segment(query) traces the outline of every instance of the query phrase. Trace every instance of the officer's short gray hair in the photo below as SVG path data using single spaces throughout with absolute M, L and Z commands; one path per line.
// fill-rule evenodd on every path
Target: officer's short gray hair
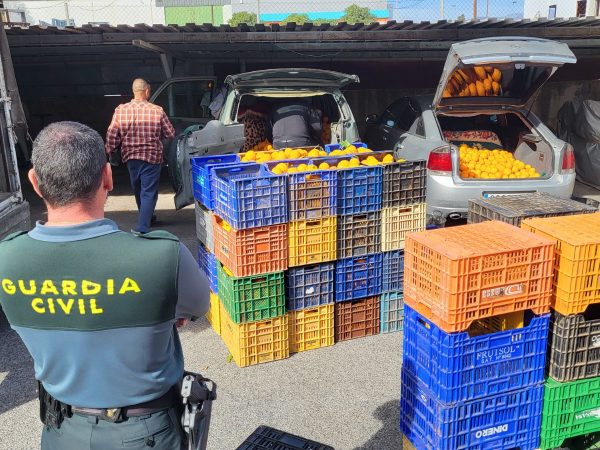
M 107 162 L 107 158 L 102 139 L 98 133 L 89 127 L 80 123 L 67 121 L 53 123 L 42 130 L 33 142 L 32 161 L 41 194 L 44 199 L 50 206 L 59 207 L 80 201 L 86 201 L 93 197 L 102 182 L 102 172 Z

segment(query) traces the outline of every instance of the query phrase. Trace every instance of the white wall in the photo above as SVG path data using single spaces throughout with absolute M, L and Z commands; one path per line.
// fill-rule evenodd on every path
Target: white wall
M 133 25 L 141 23 L 152 24 L 165 24 L 164 8 L 155 6 L 156 0 L 67 0 L 69 17 L 75 21 L 75 25 L 79 26 L 92 22 L 107 22 L 112 25 L 124 24 Z M 22 0 L 20 1 L 5 1 L 4 4 L 6 9 L 25 9 L 27 20 L 33 25 L 37 25 L 41 21 L 51 23 L 53 18 L 62 20 L 66 19 L 65 3 L 58 0 L 52 0 L 32 1 Z
M 524 18 L 548 17 L 549 9 L 550 5 L 556 5 L 556 18 L 565 18 L 576 17 L 577 4 L 577 0 L 525 0 L 524 9 Z

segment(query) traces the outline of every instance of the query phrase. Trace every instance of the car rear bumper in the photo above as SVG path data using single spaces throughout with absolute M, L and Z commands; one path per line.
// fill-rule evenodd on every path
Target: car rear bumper
M 575 173 L 562 175 L 556 174 L 546 180 L 486 181 L 470 181 L 466 182 L 456 178 L 448 176 L 428 175 L 427 184 L 427 212 L 435 218 L 445 219 L 450 216 L 466 218 L 469 199 L 480 198 L 486 193 L 499 194 L 534 192 L 544 192 L 562 198 L 570 198 L 574 189 L 575 179 Z

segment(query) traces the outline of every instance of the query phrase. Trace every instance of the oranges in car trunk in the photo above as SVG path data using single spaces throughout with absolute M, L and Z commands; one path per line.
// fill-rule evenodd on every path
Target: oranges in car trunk
M 488 150 L 475 147 L 470 147 L 463 143 L 459 148 L 460 159 L 460 174 L 461 178 L 472 179 L 514 179 L 539 178 L 540 174 L 530 165 L 518 160 L 508 151 L 501 149 Z

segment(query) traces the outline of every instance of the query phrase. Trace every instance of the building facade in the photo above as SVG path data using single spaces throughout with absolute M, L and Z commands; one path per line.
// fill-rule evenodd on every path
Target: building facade
M 558 18 L 586 17 L 587 16 L 598 16 L 599 12 L 598 8 L 599 4 L 599 0 L 525 0 L 524 7 L 524 18 L 534 19 L 542 17 L 551 19 Z

